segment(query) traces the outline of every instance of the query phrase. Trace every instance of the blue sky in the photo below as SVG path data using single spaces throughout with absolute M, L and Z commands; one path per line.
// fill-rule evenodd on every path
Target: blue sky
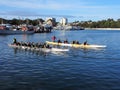
M 65 17 L 68 18 L 68 21 L 78 21 L 91 20 L 95 21 L 100 20 L 111 18 L 116 19 L 120 18 L 120 0 L 0 0 L 0 17 L 5 18 L 23 18 L 32 18 L 34 19 L 41 18 L 45 19 L 47 17 L 53 17 L 59 20 L 61 17 Z

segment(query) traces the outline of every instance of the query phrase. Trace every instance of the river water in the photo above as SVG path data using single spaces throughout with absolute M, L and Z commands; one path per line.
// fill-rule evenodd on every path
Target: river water
M 120 90 L 120 31 L 112 30 L 113 31 L 107 30 L 82 30 L 80 31 L 54 31 L 51 33 L 47 33 L 28 35 L 12 35 L 0 36 L 0 90 Z M 21 50 L 17 50 L 9 47 L 8 44 L 11 43 L 15 36 L 18 41 L 22 41 L 39 42 L 50 41 L 53 35 L 54 35 L 59 39 L 63 40 L 68 39 L 69 41 L 76 40 L 80 41 L 81 43 L 87 40 L 89 44 L 95 44 L 106 45 L 107 47 L 103 49 L 84 49 L 68 48 L 71 50 L 68 52 L 61 52 L 63 53 L 57 52 L 44 53 L 42 52 L 33 52 Z

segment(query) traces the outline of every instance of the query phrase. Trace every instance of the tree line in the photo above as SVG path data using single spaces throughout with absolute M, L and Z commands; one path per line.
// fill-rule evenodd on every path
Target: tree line
M 29 19 L 25 19 L 25 20 L 13 18 L 12 20 L 8 20 L 6 19 L 0 18 L 0 24 L 8 24 L 15 25 L 26 24 L 33 25 L 37 25 L 44 22 L 44 20 L 42 19 L 35 19 L 33 20 Z
M 71 25 L 75 25 L 80 26 L 86 28 L 120 28 L 120 19 L 115 20 L 110 18 L 106 20 L 96 21 L 88 20 L 90 21 L 76 21 L 71 23 Z M 25 20 L 13 18 L 12 20 L 8 20 L 6 19 L 0 18 L 0 24 L 3 24 L 1 23 L 6 24 L 17 25 L 24 24 L 35 25 L 33 26 L 38 25 L 41 23 L 42 25 L 44 21 L 45 22 L 44 20 L 40 18 L 41 19 L 35 19 L 33 20 L 29 19 L 25 19 Z M 57 23 L 59 22 L 54 22 Z M 57 25 L 56 23 L 55 25 Z
M 88 20 L 90 21 L 83 21 L 80 22 L 78 21 L 73 22 L 78 24 L 76 25 L 86 28 L 120 28 L 120 19 L 117 20 L 111 19 L 110 18 L 106 20 L 96 21 Z

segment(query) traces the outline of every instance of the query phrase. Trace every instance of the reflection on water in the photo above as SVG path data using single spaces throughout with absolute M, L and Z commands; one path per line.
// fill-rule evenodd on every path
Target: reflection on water
M 22 40 L 26 41 L 28 36 L 29 35 L 23 34 L 22 36 Z
M 46 56 L 48 53 L 41 51 L 29 50 L 22 49 L 18 48 L 13 48 L 14 50 L 14 54 L 20 54 L 21 53 L 27 55 L 37 55 L 40 56 L 38 55 L 42 56 Z
M 66 52 L 54 51 L 49 52 L 39 51 L 32 50 L 28 50 L 17 48 L 13 48 L 14 52 L 14 54 L 21 54 L 19 53 L 27 55 L 33 55 L 42 56 L 46 56 L 51 54 L 59 56 L 67 56 L 67 53 Z

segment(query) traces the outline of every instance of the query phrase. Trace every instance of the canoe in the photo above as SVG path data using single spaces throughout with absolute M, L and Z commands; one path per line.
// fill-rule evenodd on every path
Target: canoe
M 25 50 L 39 51 L 48 52 L 53 52 L 51 51 L 56 52 L 64 52 L 69 51 L 69 49 L 59 48 L 40 48 L 32 47 L 24 46 L 20 46 L 13 44 L 8 44 L 9 47 L 22 49 Z
M 81 44 L 73 44 L 61 43 L 56 42 L 46 41 L 47 44 L 55 45 L 66 46 L 78 48 L 89 48 L 87 49 L 92 48 L 105 48 L 107 46 L 105 45 L 94 45 L 90 44 L 92 45 L 88 44 L 87 45 Z

